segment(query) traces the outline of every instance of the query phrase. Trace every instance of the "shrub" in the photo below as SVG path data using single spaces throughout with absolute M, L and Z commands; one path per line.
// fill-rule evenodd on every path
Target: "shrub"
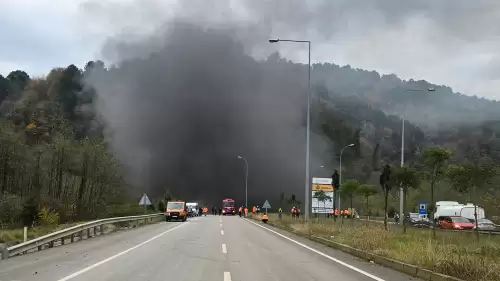
M 53 226 L 58 224 L 60 218 L 58 213 L 54 211 L 47 207 L 43 207 L 40 211 L 39 216 L 39 220 L 41 225 L 44 226 Z

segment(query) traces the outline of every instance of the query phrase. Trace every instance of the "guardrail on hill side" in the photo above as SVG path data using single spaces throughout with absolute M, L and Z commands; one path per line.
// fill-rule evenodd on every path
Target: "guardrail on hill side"
M 63 246 L 69 237 L 71 243 L 75 242 L 75 237 L 79 236 L 82 240 L 86 233 L 87 238 L 91 238 L 91 230 L 93 230 L 94 237 L 99 231 L 102 235 L 104 232 L 104 225 L 113 224 L 123 222 L 135 222 L 135 227 L 139 226 L 140 222 L 144 220 L 144 224 L 152 222 L 156 220 L 160 221 L 164 219 L 164 213 L 154 214 L 108 218 L 85 223 L 71 227 L 48 234 L 4 249 L 2 251 L 2 259 L 6 259 L 13 256 L 23 253 L 36 248 L 40 251 L 46 244 L 50 248 L 54 247 L 54 243 L 59 241 Z

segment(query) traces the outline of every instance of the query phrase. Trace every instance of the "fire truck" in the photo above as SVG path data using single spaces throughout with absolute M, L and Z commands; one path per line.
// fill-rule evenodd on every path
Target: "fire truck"
M 235 205 L 235 201 L 232 199 L 224 199 L 222 202 L 222 215 L 234 215 L 236 214 Z

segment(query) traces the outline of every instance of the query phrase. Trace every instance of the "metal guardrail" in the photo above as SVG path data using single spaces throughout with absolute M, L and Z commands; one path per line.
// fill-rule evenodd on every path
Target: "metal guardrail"
M 89 222 L 78 225 L 57 231 L 10 247 L 3 249 L 2 253 L 2 259 L 6 259 L 13 256 L 23 253 L 36 248 L 40 251 L 47 243 L 50 248 L 54 247 L 54 242 L 60 241 L 63 246 L 67 238 L 70 238 L 70 243 L 73 243 L 78 233 L 82 240 L 86 233 L 88 239 L 91 237 L 91 229 L 93 229 L 93 234 L 96 235 L 99 231 L 102 235 L 104 231 L 103 225 L 113 224 L 123 222 L 136 222 L 137 227 L 142 220 L 145 224 L 155 220 L 164 219 L 164 213 L 153 214 L 134 216 L 118 217 L 102 219 Z

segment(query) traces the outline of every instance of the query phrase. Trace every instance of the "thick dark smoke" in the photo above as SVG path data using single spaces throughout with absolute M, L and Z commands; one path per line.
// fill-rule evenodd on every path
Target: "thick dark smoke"
M 154 39 L 132 44 L 116 42 L 107 46 L 107 51 L 126 58 L 105 74 L 90 78 L 89 82 L 96 88 L 99 97 L 98 110 L 107 123 L 109 131 L 108 135 L 118 155 L 128 167 L 129 178 L 138 189 L 142 189 L 154 196 L 162 196 L 168 188 L 177 196 L 191 200 L 201 200 L 215 204 L 228 197 L 244 202 L 245 188 L 245 162 L 237 158 L 239 154 L 248 160 L 249 168 L 248 192 L 249 204 L 262 204 L 266 198 L 275 203 L 282 191 L 288 197 L 293 193 L 299 198 L 303 197 L 305 158 L 305 113 L 307 86 L 307 66 L 290 64 L 275 55 L 264 61 L 257 61 L 247 54 L 242 43 L 233 36 L 234 32 L 226 29 L 205 30 L 195 25 L 182 23 L 168 25 L 167 31 Z

